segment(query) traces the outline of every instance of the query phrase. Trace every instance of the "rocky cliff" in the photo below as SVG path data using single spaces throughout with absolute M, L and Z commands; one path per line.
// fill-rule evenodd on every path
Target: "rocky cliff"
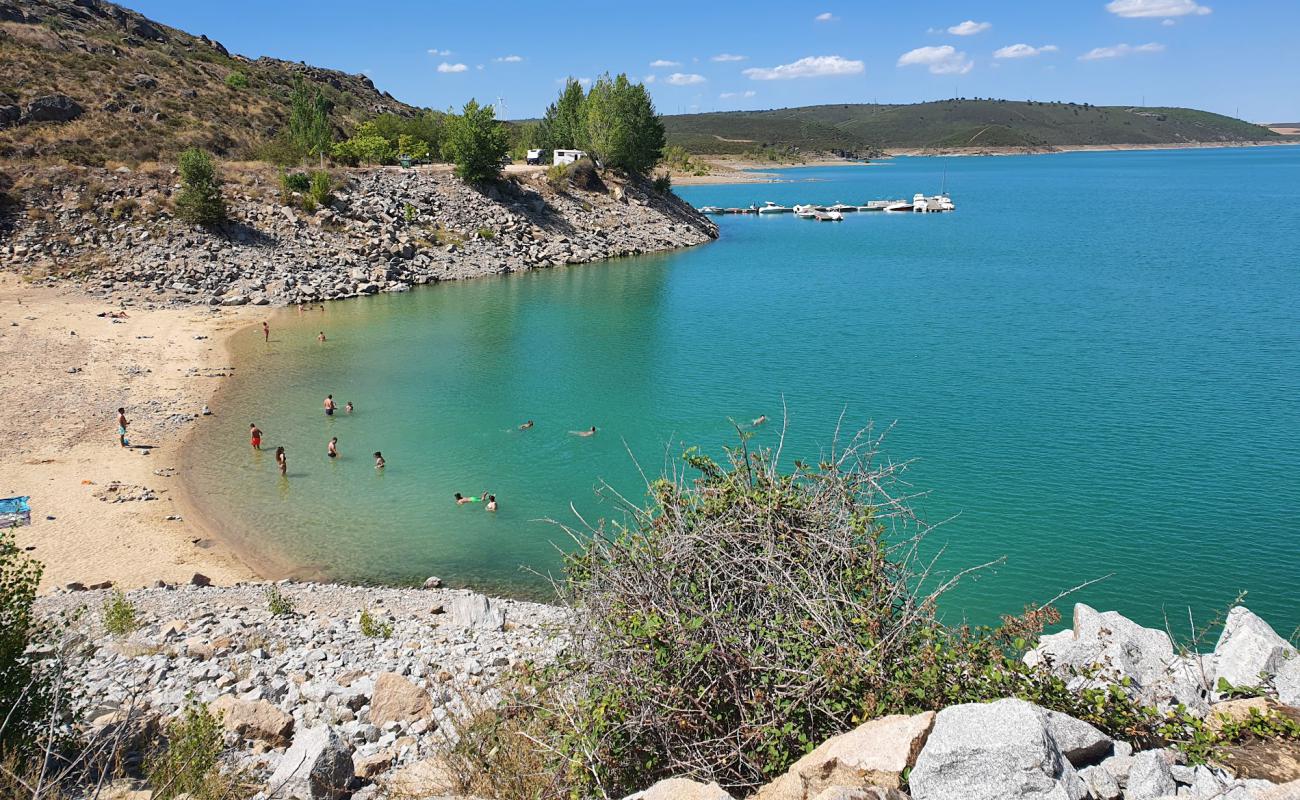
M 407 289 L 415 285 L 685 247 L 709 241 L 717 235 L 716 226 L 674 195 L 657 193 L 646 180 L 609 176 L 592 190 L 548 182 L 538 170 L 511 173 L 507 181 L 481 190 L 467 185 L 442 167 L 338 171 L 332 203 L 305 214 L 297 198 L 281 191 L 277 173 L 267 167 L 227 168 L 226 194 L 232 223 L 215 231 L 179 223 L 171 213 L 177 180 L 172 170 L 134 171 L 122 169 L 40 168 L 26 172 L 20 181 L 20 205 L 11 216 L 14 231 L 0 242 L 0 263 L 33 279 L 70 279 L 108 300 L 128 304 L 178 301 L 213 305 L 274 304 L 342 298 Z

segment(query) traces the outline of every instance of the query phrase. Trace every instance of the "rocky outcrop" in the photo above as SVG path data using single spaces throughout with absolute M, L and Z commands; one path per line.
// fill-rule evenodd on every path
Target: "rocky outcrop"
M 49 122 L 68 122 L 80 116 L 84 111 L 81 105 L 68 96 L 55 94 L 37 98 L 28 104 L 21 121 L 30 123 Z
M 29 212 L 19 216 L 17 229 L 0 247 L 0 263 L 29 275 L 57 275 L 75 269 L 87 276 L 72 278 L 87 291 L 122 304 L 176 302 L 211 305 L 284 304 L 358 297 L 447 280 L 509 273 L 687 247 L 716 238 L 716 226 L 674 195 L 661 195 L 639 178 L 621 184 L 622 200 L 610 193 L 556 192 L 535 173 L 479 191 L 440 168 L 409 170 L 382 168 L 341 173 L 333 203 L 310 214 L 283 203 L 276 174 L 264 170 L 229 181 L 226 190 L 232 221 L 224 230 L 195 229 L 171 218 L 175 175 L 85 171 L 80 188 L 71 187 L 66 170 L 52 177 L 50 187 L 23 196 Z
M 916 800 L 1018 800 L 1084 800 L 1088 792 L 1084 783 L 1051 737 L 1043 709 L 1021 700 L 1007 699 L 987 704 L 967 704 L 945 708 L 937 714 L 933 729 L 910 774 L 911 795 Z
M 354 775 L 354 766 L 350 750 L 331 727 L 323 725 L 299 733 L 281 760 L 279 766 L 267 782 L 274 796 L 299 800 L 343 800 L 350 795 L 349 786 Z
M 1271 679 L 1286 661 L 1296 658 L 1297 650 L 1280 636 L 1262 619 L 1245 608 L 1238 606 L 1230 611 L 1214 651 L 1214 667 L 1216 680 L 1221 679 L 1234 687 L 1252 687 L 1261 685 Z

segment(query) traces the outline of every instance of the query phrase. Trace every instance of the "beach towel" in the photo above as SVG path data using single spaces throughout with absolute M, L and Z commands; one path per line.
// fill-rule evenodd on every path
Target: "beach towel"
M 27 525 L 31 524 L 29 499 L 28 495 L 8 498 L 0 498 L 0 528 Z

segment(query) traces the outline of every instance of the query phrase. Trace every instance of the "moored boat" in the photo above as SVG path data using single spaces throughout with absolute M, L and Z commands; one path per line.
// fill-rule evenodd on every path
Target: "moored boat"
M 766 201 L 764 205 L 756 210 L 760 214 L 777 213 L 789 213 L 793 210 L 789 207 L 780 205 L 772 201 Z
M 903 202 L 898 200 L 870 200 L 863 206 L 859 208 L 864 211 L 883 211 L 893 204 Z
M 827 206 L 827 211 L 841 213 L 857 212 L 859 207 L 838 202 L 828 207 Z
M 725 209 L 718 206 L 703 206 L 698 209 L 702 214 L 717 215 L 725 213 Z

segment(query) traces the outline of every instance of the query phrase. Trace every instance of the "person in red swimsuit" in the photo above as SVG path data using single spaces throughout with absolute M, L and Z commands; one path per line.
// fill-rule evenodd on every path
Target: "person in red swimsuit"
M 258 427 L 254 424 L 250 422 L 250 436 L 251 446 L 256 450 L 260 450 L 262 433 Z

